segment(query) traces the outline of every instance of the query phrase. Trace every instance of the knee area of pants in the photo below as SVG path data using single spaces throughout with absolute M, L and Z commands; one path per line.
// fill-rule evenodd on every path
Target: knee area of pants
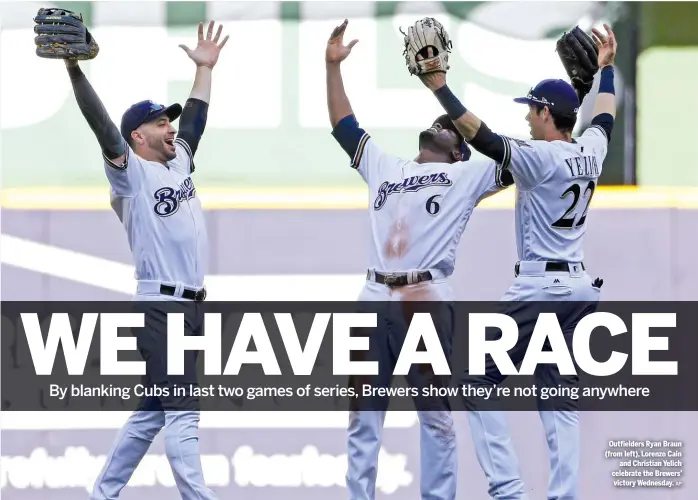
M 428 414 L 422 416 L 423 421 L 421 425 L 446 439 L 455 439 L 456 433 L 452 416 L 448 413 L 438 413 L 430 415 Z
M 178 411 L 166 411 L 164 421 L 167 423 L 178 422 L 182 422 L 198 424 L 200 419 L 200 413 L 197 411 Z
M 541 411 L 541 419 L 546 427 L 551 427 L 556 428 L 554 424 L 577 425 L 579 422 L 579 413 L 576 411 Z
M 138 439 L 152 442 L 160 431 L 161 431 L 165 423 L 164 419 L 160 420 L 162 421 L 153 422 L 150 426 L 146 427 L 138 428 L 130 428 L 128 431 L 129 435 Z
M 350 439 L 357 439 L 363 442 L 367 443 L 376 442 L 380 441 L 380 429 L 366 423 L 355 425 L 350 427 L 348 431 L 348 435 Z

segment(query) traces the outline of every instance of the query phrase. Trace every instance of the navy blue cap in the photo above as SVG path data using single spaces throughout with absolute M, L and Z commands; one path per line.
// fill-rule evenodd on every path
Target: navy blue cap
M 156 119 L 165 114 L 171 121 L 177 120 L 182 112 L 182 106 L 176 103 L 167 107 L 149 100 L 144 100 L 133 105 L 123 114 L 121 124 L 121 133 L 127 143 L 130 139 L 132 131 L 136 129 L 142 124 Z
M 471 151 L 462 135 L 455 126 L 453 122 L 447 114 L 443 114 L 436 119 L 433 123 L 439 123 L 443 129 L 447 129 L 453 131 L 457 136 L 461 138 L 460 147 L 461 161 L 467 161 L 471 156 Z
M 526 104 L 548 106 L 551 112 L 564 115 L 574 116 L 578 113 L 580 105 L 578 95 L 572 86 L 564 80 L 556 79 L 546 79 L 537 84 L 534 88 L 531 89 L 526 97 L 515 98 L 514 102 Z

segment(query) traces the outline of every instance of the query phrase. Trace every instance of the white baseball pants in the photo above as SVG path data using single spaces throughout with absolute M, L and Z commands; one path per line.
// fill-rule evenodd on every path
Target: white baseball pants
M 437 328 L 447 359 L 450 359 L 451 343 L 453 332 L 453 310 L 450 302 L 454 300 L 454 294 L 445 279 L 392 288 L 368 280 L 359 298 L 359 302 L 382 301 L 390 311 L 379 325 L 374 334 L 382 336 L 372 346 L 378 359 L 381 373 L 392 374 L 408 326 L 404 322 L 405 303 L 412 301 L 433 301 L 444 302 L 443 314 L 439 318 Z M 457 464 L 456 436 L 449 403 L 446 399 L 436 404 L 442 411 L 418 411 L 420 427 L 421 498 L 425 500 L 454 500 L 456 492 Z M 348 468 L 346 480 L 350 500 L 374 500 L 381 438 L 386 411 L 351 411 L 348 432 Z M 407 377 L 408 383 L 417 388 L 425 375 L 415 365 Z M 380 383 L 390 385 L 390 378 Z M 439 313 L 443 310 L 439 304 Z
M 545 262 L 521 262 L 518 275 L 502 299 L 512 304 L 504 305 L 515 318 L 518 310 L 520 317 L 525 316 L 527 305 L 513 303 L 520 301 L 569 301 L 571 306 L 561 308 L 565 313 L 565 318 L 558 315 L 563 333 L 570 349 L 574 328 L 580 319 L 594 310 L 600 296 L 600 283 L 591 279 L 580 264 L 570 264 L 568 272 L 545 272 Z M 489 482 L 489 496 L 499 500 L 528 500 L 520 475 L 518 461 L 511 441 L 505 412 L 479 411 L 469 413 L 469 421 L 477 458 Z M 544 429 L 549 452 L 550 468 L 547 499 L 552 500 L 578 500 L 578 476 L 580 439 L 578 410 L 548 411 L 540 409 L 539 413 Z M 536 374 L 538 385 L 557 385 L 559 379 L 568 384 L 576 384 L 578 380 L 564 380 L 555 366 L 540 366 Z M 519 342 L 509 353 L 515 366 L 523 359 L 534 324 L 526 322 L 531 328 L 521 328 Z M 487 374 L 481 380 L 486 384 L 500 383 L 504 378 L 500 373 Z
M 199 413 L 196 402 L 170 396 L 161 398 L 149 397 L 142 400 L 138 410 L 134 411 L 120 431 L 90 494 L 90 500 L 116 500 L 150 447 L 155 437 L 164 426 L 165 432 L 165 452 L 172 469 L 178 491 L 183 500 L 215 500 L 216 496 L 205 484 L 200 458 L 198 435 Z M 138 329 L 137 345 L 147 364 L 147 373 L 144 385 L 155 384 L 160 387 L 176 384 L 197 384 L 195 369 L 197 351 L 187 351 L 185 376 L 167 376 L 164 361 L 166 357 L 166 344 L 164 340 L 167 331 L 166 312 L 181 312 L 185 313 L 185 329 L 189 335 L 200 335 L 202 326 L 199 305 L 193 302 L 157 294 L 142 294 L 134 296 L 134 301 L 141 302 L 151 301 L 152 305 L 136 306 L 144 310 L 146 319 L 145 328 Z M 162 307 L 158 307 L 158 302 L 163 303 Z

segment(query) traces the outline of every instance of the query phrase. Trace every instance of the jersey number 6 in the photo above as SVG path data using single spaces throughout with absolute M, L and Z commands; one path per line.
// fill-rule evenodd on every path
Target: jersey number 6
M 552 223 L 552 228 L 563 229 L 569 229 L 575 227 L 580 227 L 584 225 L 586 218 L 588 209 L 592 199 L 596 185 L 594 181 L 590 181 L 586 186 L 583 194 L 585 198 L 588 197 L 584 211 L 575 225 L 575 220 L 577 215 L 575 210 L 580 200 L 581 188 L 580 184 L 572 184 L 561 196 L 562 199 L 566 198 L 568 195 L 573 194 L 573 199 L 570 206 L 560 219 Z
M 440 210 L 440 206 L 436 199 L 442 197 L 443 195 L 438 194 L 432 196 L 427 199 L 425 207 L 427 212 L 431 215 L 437 215 Z

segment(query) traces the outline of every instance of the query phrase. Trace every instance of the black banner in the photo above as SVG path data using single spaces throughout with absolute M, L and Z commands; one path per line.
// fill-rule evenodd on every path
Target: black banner
M 698 308 L 695 303 L 551 302 L 458 302 L 247 303 L 166 301 L 116 302 L 2 302 L 2 411 L 158 410 L 319 411 L 350 410 L 492 410 L 667 411 L 698 410 Z

